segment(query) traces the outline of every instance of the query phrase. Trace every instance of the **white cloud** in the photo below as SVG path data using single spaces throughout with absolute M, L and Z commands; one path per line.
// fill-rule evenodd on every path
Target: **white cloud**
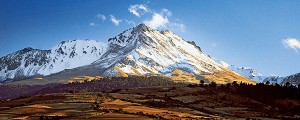
M 130 20 L 125 19 L 125 20 L 128 25 L 133 24 L 131 25 L 136 26 L 135 22 Z
M 289 38 L 282 40 L 283 45 L 288 48 L 291 48 L 295 50 L 295 52 L 298 52 L 298 49 L 300 49 L 300 41 L 295 38 Z
M 90 26 L 95 26 L 97 25 L 93 22 L 89 23 Z
M 162 16 L 162 15 L 157 13 L 153 13 L 152 18 L 151 20 L 145 20 L 144 23 L 148 26 L 154 29 L 161 27 L 165 27 L 169 22 L 167 17 Z
M 180 23 L 173 22 L 175 23 L 170 23 L 170 25 L 172 28 L 181 32 L 185 32 L 185 28 L 186 28 L 184 24 Z
M 121 20 L 119 20 L 112 15 L 110 15 L 111 19 L 111 21 L 114 25 L 118 26 L 120 23 L 121 22 L 123 21 Z
M 102 14 L 97 14 L 96 17 L 102 21 L 105 21 L 106 20 L 106 16 Z
M 161 27 L 177 31 L 184 32 L 185 32 L 186 27 L 183 23 L 178 21 L 179 19 L 174 20 L 170 19 L 172 16 L 172 12 L 169 10 L 165 8 L 161 9 L 160 11 L 152 10 L 152 9 L 147 7 L 147 5 L 139 4 L 135 4 L 137 5 L 130 5 L 129 9 L 128 7 L 129 12 L 133 14 L 138 17 L 142 17 L 140 16 L 144 14 L 149 14 L 153 17 L 150 19 L 144 19 L 143 22 L 144 23 L 148 26 L 154 29 L 163 28 Z M 129 20 L 125 20 L 127 24 L 131 24 L 135 25 L 135 23 L 134 22 Z
M 128 9 L 130 12 L 138 17 L 140 17 L 141 12 L 140 14 L 139 12 L 145 11 L 143 12 L 148 12 L 148 9 L 146 5 L 138 4 L 135 5 L 130 5 L 130 7 Z M 139 11 L 140 10 L 142 11 Z
M 166 14 L 168 16 L 172 16 L 172 12 L 165 8 L 163 8 L 161 13 L 162 15 Z

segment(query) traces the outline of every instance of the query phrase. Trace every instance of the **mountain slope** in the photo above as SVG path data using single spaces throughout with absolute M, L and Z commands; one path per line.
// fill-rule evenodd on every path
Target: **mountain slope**
M 30 48 L 25 48 L 23 49 L 8 55 L 0 58 L 0 80 L 12 79 L 14 78 L 16 79 L 21 78 L 25 76 L 30 76 L 35 75 L 42 65 L 47 64 L 47 63 L 49 60 L 47 56 L 52 52 L 48 50 L 41 50 Z
M 264 76 L 256 71 L 255 69 L 248 67 L 240 67 L 233 65 L 231 65 L 223 61 L 215 59 L 216 61 L 217 62 L 224 67 L 229 69 L 235 72 L 240 75 L 252 80 L 259 82 L 264 82 L 265 79 L 269 77 L 270 76 Z
M 267 83 L 268 81 L 271 84 L 277 84 L 284 85 L 288 82 L 293 85 L 296 86 L 300 84 L 300 73 L 295 74 L 284 77 L 280 76 L 266 76 L 259 73 L 255 70 L 249 67 L 238 67 L 234 65 L 229 65 L 229 64 L 225 62 L 220 60 L 216 60 L 216 62 L 217 62 L 224 67 L 229 69 L 240 75 L 252 80 L 256 81 L 257 82 Z
M 41 50 L 30 48 L 25 48 L 16 52 L 0 58 L 0 80 L 13 79 L 19 79 L 35 75 L 48 75 L 59 72 L 66 69 L 70 69 L 90 64 L 99 58 L 106 50 L 106 44 L 100 43 L 96 41 L 91 40 L 87 41 L 83 40 L 74 40 L 70 41 L 64 41 L 59 44 L 50 50 Z
M 136 72 L 132 71 L 131 70 L 132 74 L 136 74 L 140 73 L 142 74 L 149 73 L 160 73 L 164 74 L 171 73 L 174 68 L 180 68 L 184 69 L 189 72 L 199 74 L 199 71 L 210 73 L 214 70 L 221 70 L 217 63 L 204 54 L 192 45 L 186 42 L 181 38 L 174 34 L 169 31 L 155 31 L 148 27 L 143 25 L 141 25 L 136 28 L 132 30 L 129 36 L 121 34 L 117 36 L 127 36 L 124 38 L 130 38 L 121 43 L 116 41 L 124 41 L 121 39 L 113 38 L 110 43 L 111 46 L 117 46 L 119 47 L 112 50 L 125 51 L 118 55 L 120 59 L 124 58 L 126 59 L 121 60 L 116 63 L 118 67 L 125 71 L 131 71 L 125 69 L 136 69 Z M 108 52 L 110 53 L 104 57 L 110 57 L 116 55 L 114 52 Z M 120 48 L 125 44 L 126 44 L 126 48 Z M 127 63 L 132 60 L 135 63 Z M 130 41 L 127 44 L 126 41 Z M 104 61 L 101 58 L 100 61 Z M 135 66 L 139 67 L 131 68 Z
M 289 75 L 291 76 L 284 77 L 281 84 L 284 85 L 288 82 L 292 85 L 296 86 L 300 85 L 300 73 L 296 73 L 298 74 Z
M 200 47 L 196 46 L 194 42 L 187 42 L 180 37 L 168 30 L 162 31 L 156 31 L 142 24 L 141 24 L 123 32 L 115 37 L 108 40 L 108 43 L 101 43 L 94 41 L 83 41 L 77 40 L 73 41 L 63 42 L 48 51 L 44 57 L 47 58 L 43 64 L 39 65 L 32 74 L 22 74 L 21 77 L 35 75 L 45 75 L 41 78 L 48 83 L 52 81 L 63 81 L 76 80 L 80 76 L 85 79 L 87 78 L 81 76 L 119 76 L 142 75 L 160 76 L 172 79 L 172 80 L 194 82 L 199 83 L 199 79 L 208 82 L 214 81 L 218 83 L 225 83 L 235 81 L 240 81 L 254 83 L 253 81 L 239 75 L 224 67 L 202 52 Z M 6 76 L 6 73 L 1 73 L 1 76 Z M 16 78 L 14 77 L 7 77 L 3 79 L 8 78 Z M 25 60 L 18 60 L 22 62 Z
M 221 66 L 207 55 L 202 52 L 201 49 L 191 42 L 189 43 L 185 41 L 181 38 L 170 31 L 157 31 L 150 28 L 142 24 L 134 28 L 125 31 L 117 36 L 109 40 L 109 45 L 113 47 L 95 63 L 98 67 L 106 69 L 103 75 L 106 76 L 117 76 L 140 75 L 157 75 L 169 78 L 180 81 L 183 80 L 191 82 L 197 82 L 201 79 L 208 81 L 215 81 L 219 83 L 227 83 L 223 81 L 245 80 L 249 82 L 251 81 L 236 74 L 229 70 L 224 68 Z M 224 74 L 216 78 L 209 77 L 216 73 L 223 73 L 223 72 L 228 74 Z M 105 62 L 110 61 L 112 62 Z

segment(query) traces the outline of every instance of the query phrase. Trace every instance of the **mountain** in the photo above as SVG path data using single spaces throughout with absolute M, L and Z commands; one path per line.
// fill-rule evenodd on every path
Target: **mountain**
M 300 73 L 297 73 L 295 74 L 283 77 L 281 76 L 266 76 L 263 81 L 265 84 L 267 81 L 271 84 L 273 84 L 286 85 L 287 81 L 290 85 L 297 86 L 300 84 Z
M 249 79 L 259 82 L 264 82 L 264 80 L 268 77 L 270 76 L 264 76 L 256 71 L 255 69 L 248 67 L 240 67 L 233 65 L 231 65 L 223 61 L 215 59 L 216 61 L 217 62 L 224 67 L 229 69 L 237 73 L 238 74 L 243 76 Z
M 178 81 L 192 82 L 199 83 L 199 80 L 203 80 L 206 82 L 214 81 L 218 83 L 226 83 L 234 81 L 240 81 L 254 83 L 254 82 L 224 67 L 218 63 L 209 56 L 203 53 L 200 48 L 192 41 L 189 42 L 185 40 L 168 30 L 160 31 L 154 30 L 143 24 L 141 24 L 133 28 L 127 30 L 114 37 L 109 39 L 107 43 L 103 43 L 91 40 L 82 40 L 64 41 L 59 44 L 50 50 L 39 50 L 28 48 L 16 52 L 3 57 L 0 60 L 0 72 L 1 80 L 6 80 L 11 79 L 15 81 L 21 79 L 28 79 L 21 82 L 29 83 L 33 81 L 36 82 L 37 75 L 40 81 L 43 84 L 54 82 L 58 82 L 75 81 L 79 79 L 84 79 L 93 78 L 101 76 L 113 77 L 114 76 L 121 76 L 126 77 L 132 75 L 142 76 L 142 75 L 163 77 Z
M 25 76 L 31 76 L 36 74 L 37 72 L 41 67 L 43 65 L 47 64 L 48 61 L 49 63 L 49 59 L 47 56 L 52 52 L 49 50 L 41 50 L 35 49 L 28 47 L 30 48 L 25 48 L 23 49 L 8 55 L 0 58 L 0 80 L 13 79 L 13 78 L 17 79 L 21 78 Z
M 287 81 L 288 82 L 293 85 L 296 86 L 299 84 L 300 84 L 300 73 L 294 74 L 295 75 L 290 75 L 285 77 L 279 76 L 269 76 L 263 75 L 258 72 L 254 69 L 249 67 L 239 67 L 234 65 L 230 65 L 227 63 L 223 61 L 215 59 L 216 63 L 217 62 L 224 67 L 225 67 L 237 73 L 238 74 L 243 76 L 247 78 L 255 81 L 258 82 L 266 83 L 267 81 L 271 84 L 276 84 L 285 85 Z
M 42 76 L 48 75 L 59 72 L 66 69 L 70 69 L 90 64 L 99 58 L 106 50 L 106 44 L 101 43 L 93 40 L 73 40 L 71 41 L 64 41 L 59 44 L 50 50 L 41 50 L 30 48 L 25 48 L 16 52 L 0 58 L 0 80 L 15 79 L 19 79 L 36 75 L 44 75 Z
M 300 85 L 300 73 L 296 73 L 298 74 L 289 75 L 291 76 L 284 77 L 283 82 L 281 84 L 285 85 L 288 81 L 291 85 L 297 86 Z

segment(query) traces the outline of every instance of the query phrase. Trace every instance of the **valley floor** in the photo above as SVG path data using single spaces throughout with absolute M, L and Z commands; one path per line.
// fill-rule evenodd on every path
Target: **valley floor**
M 74 119 L 78 120 L 83 119 L 120 119 L 124 120 L 139 119 L 248 119 L 282 119 L 287 118 L 296 119 L 300 119 L 300 113 L 295 113 L 283 110 L 278 107 L 270 106 L 250 98 L 228 92 L 207 86 L 206 87 L 192 86 L 172 86 L 167 87 L 145 87 L 125 89 L 118 89 L 108 92 L 96 92 L 60 93 L 44 94 L 28 97 L 23 97 L 15 99 L 2 100 L 0 104 L 0 119 L 30 119 L 34 120 L 59 119 Z M 280 103 L 286 103 L 294 105 L 294 107 L 300 107 L 300 100 L 282 99 Z

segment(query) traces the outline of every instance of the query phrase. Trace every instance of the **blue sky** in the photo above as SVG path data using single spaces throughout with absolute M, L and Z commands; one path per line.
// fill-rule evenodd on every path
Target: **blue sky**
M 135 0 L 128 1 L 122 0 L 115 1 L 109 0 L 44 0 L 40 1 L 36 0 L 0 0 L 0 57 L 26 47 L 31 47 L 41 49 L 49 49 L 63 40 L 84 39 L 92 39 L 105 42 L 111 37 L 116 35 L 124 30 L 143 22 L 159 30 L 168 29 L 189 41 L 193 40 L 201 47 L 204 52 L 214 57 L 238 66 L 249 66 L 266 75 L 279 75 L 284 76 L 300 72 L 300 11 L 300 0 L 232 0 L 188 0 L 190 1 L 180 0 L 161 1 Z

